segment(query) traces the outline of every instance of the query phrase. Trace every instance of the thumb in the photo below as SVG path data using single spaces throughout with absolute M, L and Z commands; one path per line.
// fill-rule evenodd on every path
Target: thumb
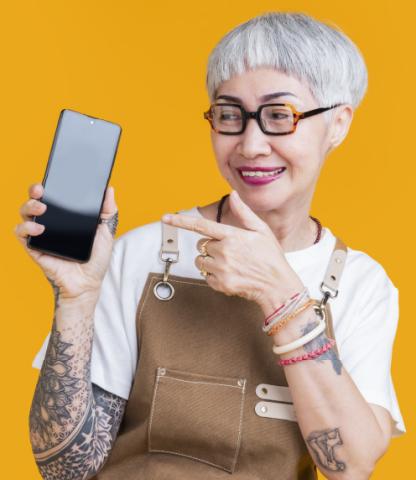
M 111 186 L 107 188 L 102 208 L 101 214 L 103 218 L 107 218 L 114 214 L 117 210 L 117 206 L 115 202 L 114 187 Z
M 235 216 L 240 222 L 244 228 L 251 230 L 258 231 L 263 231 L 265 226 L 265 222 L 254 213 L 247 204 L 243 202 L 243 201 L 236 190 L 233 190 L 230 194 L 230 207 L 232 212 Z

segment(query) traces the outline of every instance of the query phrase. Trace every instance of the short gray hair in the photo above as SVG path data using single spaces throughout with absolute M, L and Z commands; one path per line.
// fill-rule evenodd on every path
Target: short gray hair
M 356 45 L 339 29 L 316 20 L 304 14 L 297 13 L 267 12 L 237 26 L 223 37 L 210 54 L 207 68 L 206 85 L 210 101 L 214 101 L 217 90 L 221 83 L 248 70 L 264 67 L 271 67 L 307 83 L 313 95 L 322 107 L 338 103 L 348 103 L 357 108 L 367 89 L 367 70 L 363 57 Z

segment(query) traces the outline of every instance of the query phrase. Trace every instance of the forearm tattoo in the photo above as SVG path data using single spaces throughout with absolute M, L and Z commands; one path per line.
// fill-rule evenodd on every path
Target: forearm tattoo
M 58 480 L 87 479 L 94 475 L 103 465 L 114 443 L 124 412 L 127 401 L 90 383 L 90 364 L 93 329 L 93 323 L 84 319 L 74 322 L 61 333 L 56 328 L 56 323 L 54 319 L 49 343 L 36 388 L 30 412 L 30 433 L 33 452 L 42 477 L 48 480 Z M 62 333 L 73 341 L 62 341 Z M 59 305 L 57 294 L 54 301 Z
M 339 446 L 343 444 L 338 427 L 333 429 L 327 429 L 310 433 L 306 440 L 312 451 L 318 465 L 329 470 L 338 472 L 346 470 L 346 464 L 335 457 L 335 447 Z
M 114 237 L 116 233 L 117 228 L 119 219 L 118 214 L 118 209 L 115 214 L 113 214 L 110 218 L 106 219 L 100 219 L 99 223 L 103 223 L 107 224 L 108 228 L 109 228 L 110 232 L 113 236 Z
M 339 376 L 342 372 L 342 363 L 334 349 L 331 348 L 321 355 L 311 361 L 322 362 L 326 360 L 330 360 L 335 371 Z M 314 339 L 306 344 L 303 347 L 306 352 L 311 352 L 315 350 L 324 346 L 329 340 L 329 339 L 324 332 L 318 336 Z M 301 328 L 302 336 L 305 335 L 315 328 L 318 324 L 316 320 L 311 320 Z

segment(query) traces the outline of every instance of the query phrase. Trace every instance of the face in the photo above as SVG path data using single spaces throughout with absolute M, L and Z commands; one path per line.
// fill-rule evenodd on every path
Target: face
M 331 146 L 331 130 L 329 122 L 324 118 L 324 113 L 299 120 L 295 132 L 287 135 L 275 136 L 264 134 L 254 119 L 248 119 L 245 131 L 239 135 L 224 135 L 211 130 L 211 139 L 218 166 L 221 173 L 233 189 L 237 190 L 243 200 L 255 211 L 264 212 L 275 209 L 299 206 L 299 202 L 310 202 L 319 173 L 327 153 Z M 300 112 L 327 106 L 317 104 L 307 85 L 274 69 L 262 68 L 243 73 L 221 84 L 216 95 L 216 103 L 238 103 L 249 111 L 256 111 L 259 105 L 266 103 L 290 103 Z M 283 169 L 282 173 L 269 177 L 249 176 L 244 178 L 241 172 L 246 167 L 250 168 L 263 167 L 277 169 Z M 262 96 L 276 94 L 275 98 L 262 101 Z M 223 96 L 231 96 L 239 99 L 231 100 Z M 261 183 L 253 183 L 253 179 L 264 181 Z M 272 179 L 269 183 L 264 182 L 265 178 Z

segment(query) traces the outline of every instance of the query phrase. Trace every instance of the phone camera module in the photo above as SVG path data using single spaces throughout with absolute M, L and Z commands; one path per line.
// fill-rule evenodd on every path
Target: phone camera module
M 94 120 L 91 120 L 90 123 L 92 126 L 94 124 Z

